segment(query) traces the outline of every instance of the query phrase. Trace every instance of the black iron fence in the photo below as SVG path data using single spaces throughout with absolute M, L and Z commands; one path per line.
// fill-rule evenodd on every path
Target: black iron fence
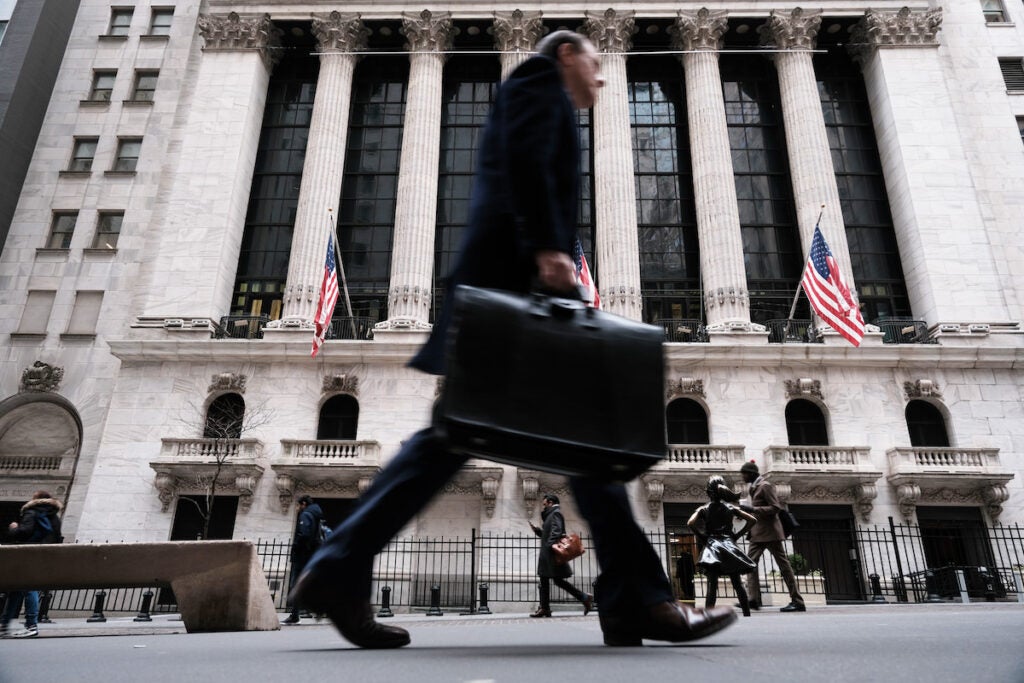
M 1024 599 L 1024 527 L 1015 525 L 969 528 L 934 528 L 897 524 L 890 517 L 888 525 L 802 531 L 784 544 L 797 573 L 798 590 L 806 596 L 820 596 L 821 602 L 917 602 L 952 600 Z M 535 604 L 537 597 L 536 561 L 541 542 L 535 535 L 516 532 L 491 532 L 479 534 L 474 530 L 469 537 L 397 538 L 375 558 L 373 601 L 406 611 L 436 608 L 476 612 L 484 599 L 489 603 Z M 705 593 L 704 577 L 693 561 L 698 552 L 692 536 L 656 530 L 647 532 L 681 599 L 701 600 Z M 102 612 L 139 613 L 148 602 L 149 612 L 177 612 L 172 592 L 157 587 L 103 590 Z M 254 540 L 276 608 L 285 609 L 290 576 L 290 540 Z M 98 590 L 56 590 L 43 600 L 50 612 L 95 613 Z M 581 533 L 586 553 L 572 563 L 574 585 L 590 593 L 599 570 L 591 539 Z M 788 591 L 772 558 L 766 553 L 759 562 L 761 592 L 779 594 L 782 601 Z M 727 578 L 719 584 L 720 597 L 733 597 Z M 552 602 L 573 602 L 570 596 L 553 589 Z

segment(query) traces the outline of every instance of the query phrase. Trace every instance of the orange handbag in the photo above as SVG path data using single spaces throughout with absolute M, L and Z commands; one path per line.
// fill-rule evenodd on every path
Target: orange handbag
M 582 542 L 579 535 L 574 533 L 564 536 L 556 543 L 551 546 L 554 556 L 554 561 L 556 565 L 563 565 L 580 556 L 585 552 Z

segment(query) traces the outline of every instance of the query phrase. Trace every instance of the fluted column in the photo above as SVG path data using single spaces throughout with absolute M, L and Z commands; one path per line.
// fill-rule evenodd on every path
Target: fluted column
M 741 231 L 718 56 L 727 27 L 727 12 L 702 9 L 696 12 L 679 12 L 673 28 L 674 47 L 685 52 L 680 56 L 685 72 L 687 107 L 695 199 L 707 322 L 709 330 L 749 326 L 750 320 Z
M 637 320 L 642 317 L 642 308 L 634 170 L 626 63 L 626 53 L 631 46 L 631 37 L 634 27 L 632 15 L 609 9 L 600 15 L 588 15 L 583 29 L 602 55 L 602 69 L 606 82 L 593 109 L 596 242 L 599 288 L 603 308 L 613 313 Z
M 543 28 L 540 12 L 526 14 L 517 9 L 511 12 L 496 12 L 493 26 L 496 49 L 500 52 L 501 80 L 507 79 L 514 69 L 532 55 L 536 43 L 543 34 Z
M 176 327 L 199 327 L 198 320 L 218 319 L 228 312 L 231 302 L 271 70 L 277 58 L 280 32 L 266 15 L 244 17 L 233 12 L 225 14 L 200 14 L 197 25 L 204 42 L 180 145 L 181 162 L 170 181 L 159 244 L 152 251 L 146 270 L 151 284 L 140 318 L 174 319 Z
M 948 68 L 938 48 L 943 10 L 911 10 L 904 8 L 898 11 L 868 11 L 851 36 L 852 50 L 863 71 L 909 297 L 914 315 L 933 324 L 1021 319 L 1020 309 L 1008 305 L 1000 277 L 985 215 L 990 198 L 980 195 L 964 138 L 950 131 L 963 130 L 952 98 L 965 95 L 949 91 Z M 936 139 L 942 142 L 942 158 L 936 158 Z
M 365 48 L 369 32 L 357 15 L 343 15 L 336 11 L 326 15 L 313 15 L 312 30 L 318 41 L 320 67 L 306 150 L 292 241 L 284 303 L 284 323 L 292 321 L 302 327 L 311 327 L 323 271 L 331 216 L 337 216 L 346 148 L 353 73 L 357 57 L 354 53 Z
M 821 11 L 809 12 L 797 8 L 788 13 L 773 11 L 765 25 L 760 28 L 762 43 L 780 50 L 773 55 L 778 74 L 782 109 L 794 197 L 804 257 L 809 254 L 814 228 L 821 213 L 821 230 L 838 262 L 846 283 L 853 283 L 852 267 L 837 186 L 812 59 L 817 34 L 821 21 Z M 854 298 L 858 298 L 856 291 L 852 291 Z
M 375 327 L 387 330 L 429 330 L 429 313 L 432 297 L 432 274 L 434 261 L 440 130 L 442 101 L 442 80 L 445 51 L 450 48 L 453 32 L 450 16 L 425 10 L 418 15 L 405 15 L 401 31 L 408 41 L 406 46 L 410 53 L 410 71 L 397 193 L 394 238 L 389 296 L 389 318 Z

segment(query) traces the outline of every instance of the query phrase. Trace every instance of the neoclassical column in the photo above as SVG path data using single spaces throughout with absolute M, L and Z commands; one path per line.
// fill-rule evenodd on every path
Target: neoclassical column
M 277 57 L 280 32 L 267 16 L 241 16 L 233 12 L 226 14 L 201 14 L 198 19 L 199 31 L 205 41 L 181 141 L 180 160 L 169 189 L 159 245 L 146 269 L 151 280 L 141 318 L 189 320 L 217 319 L 228 312 L 230 306 L 267 93 L 270 72 Z
M 318 41 L 320 67 L 308 137 L 290 255 L 284 303 L 284 322 L 311 328 L 323 272 L 330 225 L 338 211 L 346 147 L 353 75 L 358 51 L 365 49 L 369 32 L 358 16 L 334 11 L 327 15 L 313 15 L 312 30 Z
M 765 25 L 760 28 L 762 44 L 780 50 L 773 55 L 778 74 L 784 124 L 795 204 L 804 257 L 809 254 L 814 228 L 821 213 L 820 228 L 841 269 L 846 283 L 853 283 L 852 267 L 833 164 L 812 60 L 817 33 L 821 23 L 821 11 L 810 12 L 797 8 L 786 14 L 773 10 Z
M 912 10 L 905 8 L 898 11 L 868 11 L 851 36 L 851 51 L 862 67 L 907 287 L 914 316 L 933 324 L 1020 319 L 1020 312 L 1007 305 L 985 219 L 987 199 L 979 194 L 964 139 L 957 131 L 961 130 L 939 50 L 939 33 L 942 23 L 942 9 Z M 942 138 L 942 158 L 936 158 L 935 139 Z M 962 285 L 971 282 L 969 291 Z
M 518 9 L 511 12 L 496 12 L 493 27 L 496 49 L 500 52 L 501 80 L 507 79 L 514 69 L 532 55 L 536 43 L 543 34 L 543 28 L 540 11 L 526 14 Z
M 634 22 L 632 14 L 609 9 L 599 15 L 589 14 L 582 29 L 602 55 L 602 69 L 606 82 L 593 109 L 595 213 L 599 289 L 603 308 L 621 316 L 638 320 L 642 318 L 642 306 L 634 170 L 626 63 L 626 53 L 630 48 Z
M 406 46 L 410 53 L 410 68 L 397 194 L 389 296 L 389 318 L 375 327 L 384 330 L 429 330 L 429 313 L 432 297 L 432 276 L 435 248 L 435 234 L 442 96 L 443 65 L 453 37 L 452 21 L 449 14 L 433 14 L 427 9 L 416 15 L 404 15 L 401 31 L 408 41 Z
M 696 12 L 679 12 L 672 30 L 674 47 L 682 51 L 681 59 L 685 73 L 687 108 L 697 222 L 700 245 L 701 274 L 705 292 L 705 308 L 709 330 L 737 327 L 736 322 L 749 329 L 750 319 L 740 221 L 718 58 L 723 36 L 727 29 L 727 12 L 702 9 Z

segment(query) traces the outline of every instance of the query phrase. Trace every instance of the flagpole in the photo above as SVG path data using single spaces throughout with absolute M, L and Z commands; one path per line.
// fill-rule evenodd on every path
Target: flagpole
M 785 340 L 792 319 L 794 315 L 800 293 L 802 290 L 802 283 L 807 267 L 809 259 L 804 262 L 797 288 L 795 292 L 790 311 L 786 321 L 783 333 L 783 339 Z M 819 228 L 824 209 L 826 205 L 822 204 L 815 226 L 816 230 Z M 814 314 L 812 309 L 812 324 Z
M 333 217 L 333 210 L 328 207 L 329 222 L 333 240 L 337 270 L 342 283 L 347 313 L 350 320 L 354 340 L 358 339 L 355 321 L 353 316 L 345 272 L 341 257 L 340 246 L 336 229 Z

